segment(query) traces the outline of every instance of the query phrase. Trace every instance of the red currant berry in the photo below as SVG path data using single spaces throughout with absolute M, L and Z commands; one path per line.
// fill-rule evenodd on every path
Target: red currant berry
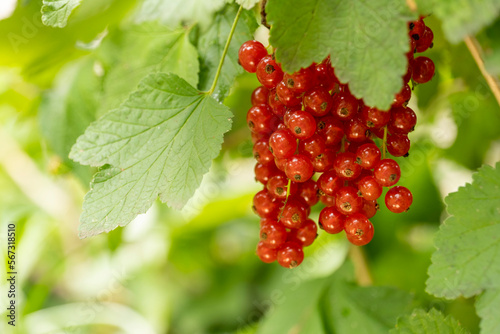
M 315 222 L 311 219 L 307 219 L 303 226 L 298 229 L 294 230 L 291 230 L 290 235 L 291 233 L 290 239 L 294 239 L 299 241 L 304 247 L 311 245 L 313 243 L 317 236 L 317 226 Z
M 290 130 L 296 138 L 302 139 L 306 139 L 311 137 L 315 133 L 316 129 L 316 122 L 313 116 L 309 112 L 298 110 L 292 113 L 291 113 L 288 119 L 287 125 Z
M 319 190 L 320 190 L 320 194 L 325 194 L 329 196 L 335 196 L 337 192 L 343 185 L 344 181 L 337 175 L 335 171 L 327 171 L 322 174 L 317 181 Z
M 335 197 L 326 195 L 320 195 L 320 199 L 321 203 L 322 203 L 327 207 L 334 207 L 335 205 Z
M 274 199 L 268 191 L 264 189 L 264 190 L 260 191 L 254 196 L 253 201 L 253 207 L 254 212 L 262 218 L 276 218 L 279 210 L 279 202 Z
M 415 40 L 419 40 L 421 35 L 423 35 L 423 34 L 425 30 L 425 24 L 422 19 L 418 19 L 420 20 L 414 21 L 409 23 L 409 35 Z
M 357 246 L 362 246 L 367 244 L 373 239 L 374 229 L 372 224 L 362 213 L 355 213 L 346 218 L 344 230 L 345 230 L 347 238 L 351 243 Z
M 350 152 L 345 152 L 338 154 L 334 161 L 333 167 L 336 174 L 341 178 L 345 180 L 353 180 L 357 178 L 361 174 L 362 168 L 357 162 L 356 155 Z
M 374 176 L 379 184 L 385 187 L 389 187 L 395 185 L 399 180 L 401 175 L 401 171 L 399 166 L 395 160 L 391 159 L 384 159 L 377 163 L 374 167 Z
M 275 158 L 274 160 L 277 168 L 278 169 L 283 172 L 285 171 L 287 160 L 289 158 L 280 158 L 282 159 Z
M 336 234 L 341 232 L 344 228 L 344 222 L 346 217 L 338 211 L 333 207 L 326 207 L 320 212 L 319 221 L 319 225 L 321 229 L 330 234 Z
M 266 105 L 253 106 L 255 107 L 250 108 L 247 114 L 247 123 L 249 128 L 252 132 L 266 134 L 271 133 L 274 129 L 276 120 L 270 108 Z
M 306 205 L 292 197 L 289 197 L 283 209 L 281 216 L 280 222 L 287 228 L 292 229 L 296 229 L 301 227 L 304 223 L 308 216 L 307 209 Z
M 316 172 L 324 172 L 331 169 L 332 166 L 336 155 L 335 151 L 332 149 L 326 149 L 324 152 L 313 158 L 311 158 L 311 162 L 314 170 Z
M 268 105 L 271 109 L 274 114 L 279 117 L 283 117 L 287 110 L 286 106 L 280 101 L 278 96 L 276 93 L 276 89 L 271 89 L 269 92 L 268 101 Z
M 317 86 L 306 93 L 303 98 L 303 101 L 306 111 L 310 112 L 313 116 L 318 117 L 324 116 L 328 114 L 332 108 L 333 103 L 333 99 L 327 89 L 321 86 Z
M 427 26 L 426 26 L 424 31 L 416 43 L 416 52 L 420 53 L 425 51 L 430 47 L 432 46 L 434 35 L 431 29 Z
M 292 157 L 296 150 L 296 140 L 292 133 L 288 129 L 276 130 L 270 137 L 269 140 L 269 144 L 270 150 L 274 156 L 279 159 Z
M 295 195 L 298 189 L 296 183 L 291 182 L 290 189 L 288 189 L 288 178 L 283 175 L 276 175 L 269 179 L 266 185 L 266 188 L 271 195 L 276 198 L 281 199 L 285 199 L 287 195 Z
M 303 252 L 302 245 L 298 242 L 294 241 L 290 241 L 285 243 L 278 249 L 277 256 L 278 263 L 283 267 L 287 268 L 292 269 L 296 267 L 301 264 L 304 258 L 304 254 Z
M 255 73 L 257 68 L 257 64 L 261 61 L 261 59 L 268 55 L 266 48 L 259 42 L 254 40 L 250 40 L 242 44 L 239 50 L 238 55 L 240 65 L 248 72 Z
M 276 93 L 279 98 L 280 101 L 286 106 L 291 107 L 299 105 L 302 102 L 300 97 L 298 97 L 296 93 L 287 87 L 285 81 L 281 81 L 277 86 L 276 89 Z
M 364 123 L 364 122 L 357 118 L 353 118 L 355 119 L 351 119 L 344 123 L 344 131 L 347 139 L 352 142 L 362 142 L 366 140 L 369 133 L 368 130 L 367 132 L 368 128 Z
M 344 134 L 343 126 L 341 122 L 333 117 L 329 116 L 325 117 L 319 119 L 317 125 L 317 133 L 324 138 L 327 147 L 331 147 L 340 143 L 342 138 L 343 138 Z
M 384 126 L 388 123 L 390 119 L 391 113 L 387 111 L 382 111 L 376 108 L 372 108 L 365 106 L 362 110 L 361 114 L 361 118 L 366 126 L 369 128 L 379 128 Z
M 284 80 L 288 88 L 289 88 L 296 93 L 299 94 L 303 93 L 315 86 L 315 76 L 314 67 L 309 67 L 304 69 L 302 69 L 292 74 L 284 74 Z
M 432 60 L 426 57 L 421 56 L 414 59 L 413 68 L 412 79 L 417 83 L 422 84 L 427 82 L 431 80 L 434 75 L 435 70 L 435 66 Z
M 343 187 L 338 190 L 335 199 L 335 206 L 339 212 L 348 215 L 358 212 L 362 209 L 363 205 L 363 199 L 358 196 L 358 189 L 351 186 L 346 186 L 348 187 Z
M 358 100 L 348 92 L 344 92 L 338 93 L 333 97 L 333 103 L 332 112 L 334 116 L 343 121 L 351 119 L 357 114 L 358 110 Z
M 268 139 L 266 138 L 261 138 L 254 144 L 253 149 L 253 155 L 255 159 L 256 159 L 258 163 L 267 164 L 268 164 L 274 161 L 274 157 L 272 153 L 269 149 Z
M 391 134 L 406 134 L 414 130 L 415 124 L 416 126 L 417 118 L 415 112 L 411 108 L 405 107 L 407 108 L 400 107 L 396 108 L 391 108 L 391 119 L 388 125 L 388 129 Z
M 313 166 L 309 158 L 303 155 L 299 154 L 295 155 L 288 159 L 287 164 L 285 168 L 285 172 L 288 178 L 295 182 L 299 182 L 300 183 L 305 182 L 311 178 L 314 172 Z
M 276 221 L 270 221 L 263 225 L 260 230 L 260 240 L 265 246 L 276 249 L 282 245 L 286 240 L 287 236 L 287 232 L 285 227 Z
M 385 202 L 386 206 L 391 212 L 398 213 L 406 212 L 412 204 L 413 197 L 410 191 L 406 187 L 400 186 L 396 186 L 388 190 L 385 197 Z
M 274 176 L 283 174 L 283 172 L 279 170 L 278 169 L 273 163 L 265 164 L 257 163 L 254 169 L 255 177 L 256 181 L 257 181 L 265 185 L 267 184 L 268 180 Z
M 395 157 L 405 156 L 408 154 L 410 147 L 410 141 L 407 136 L 408 135 L 402 135 L 394 134 L 387 137 L 387 149 L 389 153 Z
M 319 85 L 325 87 L 326 91 L 331 91 L 335 86 L 335 84 L 339 83 L 335 75 L 329 59 L 326 60 L 319 64 L 315 66 L 315 71 L 316 81 Z
M 262 262 L 267 263 L 271 263 L 277 260 L 277 249 L 273 249 L 269 247 L 265 246 L 264 242 L 259 242 L 257 246 L 256 252 L 257 256 L 261 259 Z
M 252 106 L 264 105 L 268 103 L 269 94 L 269 90 L 262 86 L 258 86 L 253 92 L 251 96 L 251 100 Z
M 369 219 L 373 217 L 379 209 L 379 206 L 376 200 L 372 200 L 370 201 L 364 200 L 363 203 L 364 203 L 361 212 L 363 214 Z
M 298 149 L 300 154 L 304 154 L 310 158 L 315 157 L 320 154 L 324 152 L 326 148 L 326 145 L 324 140 L 323 137 L 319 136 L 318 134 L 314 134 L 313 136 L 307 139 L 301 140 L 299 142 Z
M 364 144 L 357 148 L 356 153 L 356 161 L 362 168 L 367 169 L 371 169 L 380 161 L 381 157 L 381 153 L 379 148 L 374 144 L 368 143 L 370 144 Z
M 261 84 L 265 87 L 269 89 L 276 87 L 279 82 L 283 79 L 283 72 L 280 65 L 276 63 L 276 61 L 269 55 L 263 58 L 258 64 L 256 70 L 256 74 L 257 78 Z
M 308 206 L 312 206 L 316 204 L 319 200 L 318 191 L 318 187 L 317 182 L 311 179 L 308 180 L 308 181 L 301 183 L 298 184 L 298 195 Z
M 383 190 L 382 186 L 377 182 L 374 176 L 367 176 L 360 179 L 357 183 L 358 189 L 364 199 L 369 201 L 378 199 L 381 195 Z

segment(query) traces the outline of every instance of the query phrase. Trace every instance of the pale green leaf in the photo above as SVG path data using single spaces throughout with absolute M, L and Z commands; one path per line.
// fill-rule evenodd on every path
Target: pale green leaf
M 450 316 L 446 317 L 440 312 L 432 308 L 428 313 L 421 309 L 415 309 L 411 315 L 400 318 L 397 322 L 396 328 L 390 331 L 390 334 L 467 334 L 468 332 L 454 319 Z
M 330 54 L 336 74 L 342 83 L 348 83 L 350 91 L 358 98 L 363 98 L 366 104 L 385 110 L 389 108 L 396 93 L 401 90 L 403 84 L 402 77 L 406 73 L 407 61 L 405 54 L 409 49 L 407 30 L 407 22 L 412 16 L 408 12 L 405 1 L 399 0 L 367 0 L 353 1 L 331 0 L 292 0 L 288 1 L 269 1 L 266 7 L 268 21 L 271 25 L 270 42 L 276 49 L 276 57 L 286 72 L 293 72 L 310 65 L 314 62 L 320 62 Z
M 481 317 L 481 321 L 480 325 L 482 333 L 500 333 L 500 319 L 498 315 L 498 312 L 500 308 L 500 289 L 489 289 L 482 294 L 476 301 L 476 306 L 477 314 Z
M 442 224 L 435 238 L 436 251 L 432 255 L 432 263 L 428 270 L 427 291 L 436 296 L 452 299 L 460 296 L 469 297 L 480 293 L 484 289 L 500 287 L 500 262 L 497 257 L 500 252 L 500 162 L 495 168 L 486 165 L 473 175 L 473 182 L 450 194 L 445 200 L 448 206 L 448 211 L 451 216 Z
M 229 34 L 238 8 L 234 6 L 228 6 L 217 14 L 211 26 L 200 38 L 198 45 L 198 50 L 201 64 L 199 89 L 203 91 L 209 90 L 211 86 Z M 253 33 L 258 26 L 253 13 L 248 11 L 243 11 L 238 22 L 226 56 L 216 88 L 213 95 L 217 99 L 221 101 L 226 97 L 230 89 L 234 83 L 235 77 L 244 72 L 238 61 L 238 50 L 243 43 L 253 38 Z
M 500 1 L 496 0 L 462 0 L 458 1 L 448 0 L 416 0 L 420 12 L 427 14 L 436 15 L 442 22 L 443 29 L 447 39 L 451 42 L 456 43 L 462 40 L 468 35 L 474 35 L 484 27 L 492 23 L 500 12 Z
M 48 26 L 62 28 L 66 26 L 69 17 L 73 10 L 80 4 L 81 0 L 43 0 L 42 5 L 41 11 L 42 15 L 42 23 Z
M 200 184 L 203 176 L 208 170 L 212 161 L 218 154 L 221 147 L 223 134 L 230 129 L 232 116 L 228 108 L 218 103 L 210 96 L 202 94 L 176 75 L 159 73 L 150 75 L 142 80 L 137 90 L 117 109 L 111 111 L 89 126 L 73 147 L 69 156 L 77 162 L 94 166 L 110 165 L 97 174 L 84 202 L 84 211 L 81 217 L 80 235 L 85 238 L 129 223 L 136 215 L 146 212 L 158 195 L 162 201 L 175 208 L 182 208 Z
M 248 10 L 254 7 L 259 1 L 260 0 L 236 0 L 236 2 L 244 8 Z
M 140 80 L 150 73 L 173 73 L 181 77 L 193 86 L 197 86 L 199 69 L 198 54 L 196 49 L 190 42 L 188 36 L 189 31 L 184 29 L 172 29 L 156 22 L 150 22 L 130 27 L 123 31 L 117 31 L 104 42 L 99 52 L 104 62 L 104 67 L 109 68 L 105 77 L 99 113 L 100 115 L 119 106 L 137 86 Z

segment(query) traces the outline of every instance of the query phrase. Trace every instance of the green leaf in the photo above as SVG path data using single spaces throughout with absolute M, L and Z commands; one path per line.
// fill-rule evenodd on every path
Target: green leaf
M 243 8 L 248 10 L 254 7 L 259 1 L 260 0 L 236 0 L 236 3 L 242 6 Z
M 421 309 L 415 309 L 411 315 L 400 318 L 397 323 L 396 328 L 390 331 L 390 334 L 437 334 L 435 333 L 444 334 L 467 334 L 468 332 L 454 319 L 450 316 L 446 317 L 440 312 L 432 308 L 428 313 Z
M 146 212 L 158 195 L 162 201 L 175 208 L 182 208 L 200 184 L 203 176 L 208 170 L 212 161 L 218 154 L 221 147 L 223 134 L 230 129 L 232 116 L 228 108 L 216 102 L 212 97 L 202 94 L 177 75 L 160 73 L 150 75 L 142 80 L 137 90 L 117 109 L 111 111 L 89 126 L 73 147 L 69 156 L 77 162 L 94 166 L 108 165 L 95 176 L 90 192 L 85 197 L 81 219 L 80 236 L 87 237 L 128 224 L 137 215 Z
M 42 15 L 42 23 L 48 26 L 62 28 L 66 26 L 69 17 L 73 10 L 80 4 L 81 0 L 43 0 L 42 5 L 41 11 Z
M 446 197 L 445 201 L 448 206 L 448 211 L 451 216 L 445 220 L 435 238 L 436 251 L 432 255 L 432 263 L 428 270 L 427 291 L 436 296 L 452 299 L 461 296 L 468 297 L 478 294 L 486 288 L 500 288 L 500 263 L 498 259 L 500 248 L 500 163 L 497 163 L 496 168 L 486 165 L 473 175 L 473 182 Z
M 217 14 L 211 26 L 200 38 L 198 45 L 198 51 L 200 54 L 201 67 L 199 89 L 205 91 L 210 89 L 231 28 L 238 9 L 236 6 L 228 6 Z M 248 11 L 242 11 L 240 18 L 238 22 L 225 59 L 213 96 L 220 101 L 224 100 L 233 84 L 236 76 L 244 72 L 238 61 L 238 51 L 240 46 L 245 42 L 253 38 L 253 33 L 258 26 L 253 13 Z
M 444 32 L 448 40 L 453 43 L 457 43 L 464 39 L 467 35 L 474 35 L 484 27 L 492 23 L 500 12 L 500 2 L 497 0 L 463 0 L 459 1 L 427 0 L 416 0 L 420 12 L 435 15 L 441 20 Z
M 489 289 L 482 294 L 476 301 L 476 306 L 477 314 L 482 318 L 480 325 L 481 329 L 481 333 L 500 333 L 500 320 L 498 316 L 498 311 L 500 308 L 500 289 Z
M 299 0 L 289 1 L 269 1 L 266 7 L 268 21 L 271 25 L 270 42 L 276 48 L 276 59 L 282 63 L 283 70 L 293 72 L 310 65 L 314 62 L 320 62 L 330 54 L 335 73 L 342 83 L 348 83 L 350 91 L 358 98 L 363 98 L 366 104 L 385 110 L 389 108 L 395 94 L 401 90 L 403 84 L 402 77 L 406 71 L 407 61 L 405 54 L 409 49 L 407 30 L 407 21 L 412 18 L 403 0 L 364 0 L 360 1 L 318 0 L 305 1 Z
M 119 106 L 137 86 L 140 81 L 148 74 L 164 72 L 176 74 L 193 86 L 197 86 L 199 69 L 198 54 L 196 49 L 190 42 L 188 36 L 189 31 L 181 28 L 177 29 L 172 29 L 156 22 L 150 22 L 130 27 L 123 31 L 117 31 L 109 39 L 105 40 L 99 52 L 103 60 L 105 67 L 109 69 L 106 74 L 104 82 L 104 94 L 101 101 L 100 115 Z

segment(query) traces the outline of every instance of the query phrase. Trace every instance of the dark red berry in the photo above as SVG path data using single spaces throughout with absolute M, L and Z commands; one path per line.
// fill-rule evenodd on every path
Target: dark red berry
M 279 117 L 283 117 L 287 110 L 286 106 L 281 102 L 276 92 L 276 89 L 272 88 L 274 89 L 269 90 L 268 101 L 268 105 L 271 109 L 274 114 Z
M 321 86 L 325 87 L 327 91 L 331 91 L 335 86 L 335 84 L 339 83 L 334 73 L 334 71 L 328 58 L 326 60 L 319 64 L 315 66 L 315 70 L 316 82 Z
M 367 132 L 368 128 L 359 118 L 354 118 L 349 120 L 344 123 L 344 132 L 346 136 L 347 139 L 352 142 L 361 142 L 366 140 L 367 139 L 368 131 Z
M 306 111 L 310 112 L 313 116 L 318 117 L 324 116 L 328 114 L 332 108 L 333 103 L 333 99 L 327 89 L 321 86 L 318 86 L 308 91 L 304 96 L 303 99 L 304 106 Z
M 301 139 L 306 139 L 311 137 L 315 133 L 316 129 L 316 122 L 313 116 L 309 113 L 301 110 L 297 110 L 289 115 L 287 125 L 290 130 L 295 137 Z
M 293 91 L 287 87 L 285 81 L 281 81 L 277 86 L 276 89 L 276 93 L 279 98 L 280 101 L 286 106 L 291 107 L 299 105 L 302 101 L 300 97 Z
M 317 123 L 317 133 L 324 138 L 327 147 L 331 147 L 336 145 L 341 142 L 344 135 L 343 124 L 338 120 L 331 116 L 327 116 L 319 119 Z
M 387 111 L 383 111 L 376 108 L 372 108 L 365 106 L 362 110 L 361 114 L 361 118 L 366 126 L 369 128 L 379 128 L 384 126 L 390 121 L 391 113 Z
M 262 86 L 258 86 L 253 92 L 251 96 L 251 100 L 252 106 L 264 105 L 268 103 L 269 91 L 268 89 Z
M 426 51 L 432 45 L 433 41 L 434 35 L 431 29 L 427 26 L 426 26 L 424 31 L 416 43 L 416 52 L 420 53 Z
M 411 205 L 413 200 L 413 197 L 410 191 L 406 187 L 400 186 L 395 186 L 386 193 L 385 200 L 386 207 L 392 212 L 397 213 L 401 213 L 407 211 Z
M 344 228 L 348 240 L 353 244 L 357 246 L 362 246 L 368 244 L 372 240 L 374 232 L 373 226 L 371 222 L 363 214 L 359 213 L 355 213 L 346 218 Z
M 384 159 L 377 163 L 374 167 L 374 176 L 379 184 L 385 187 L 389 187 L 395 185 L 399 180 L 401 175 L 401 171 L 399 166 L 395 160 L 391 159 Z
M 398 157 L 407 155 L 409 151 L 410 147 L 410 141 L 407 136 L 408 135 L 400 134 L 402 135 L 396 134 L 392 134 L 394 135 L 389 135 L 387 138 L 387 149 L 389 153 L 395 157 Z
M 276 87 L 279 82 L 283 79 L 283 72 L 280 65 L 276 63 L 277 62 L 269 55 L 261 59 L 257 66 L 256 73 L 257 78 L 261 84 L 265 87 L 269 89 Z
M 289 88 L 296 93 L 299 94 L 303 93 L 315 86 L 315 74 L 314 67 L 312 66 L 304 69 L 304 68 L 292 74 L 284 74 L 284 80 L 288 88 Z
M 255 73 L 257 68 L 257 64 L 266 56 L 268 55 L 266 48 L 259 42 L 254 40 L 250 40 L 242 44 L 239 50 L 238 55 L 240 65 L 248 72 Z
M 316 204 L 319 200 L 318 191 L 318 187 L 317 182 L 311 179 L 308 180 L 308 181 L 301 183 L 298 184 L 298 195 L 307 205 L 312 206 Z
M 291 241 L 285 243 L 278 249 L 277 256 L 278 263 L 283 267 L 287 268 L 292 269 L 296 267 L 302 263 L 304 256 L 302 246 L 299 242 L 295 241 Z
M 299 153 L 303 154 L 309 157 L 310 158 L 315 157 L 320 154 L 324 152 L 326 148 L 326 145 L 324 139 L 320 135 L 316 134 L 313 135 L 313 136 L 307 139 L 301 140 L 299 142 L 298 150 L 299 148 Z
M 381 153 L 379 148 L 374 144 L 368 143 L 370 144 L 364 144 L 357 148 L 356 153 L 356 162 L 363 168 L 368 169 L 372 169 L 380 161 L 381 157 Z
M 332 149 L 326 149 L 324 152 L 313 158 L 311 158 L 311 162 L 314 170 L 316 172 L 324 172 L 331 169 L 332 166 L 336 155 L 335 151 Z
M 342 92 L 336 94 L 333 98 L 333 103 L 332 112 L 334 116 L 343 121 L 351 119 L 357 114 L 358 110 L 358 100 L 348 92 Z
M 326 207 L 320 212 L 319 221 L 319 225 L 321 229 L 330 234 L 336 234 L 341 232 L 344 228 L 344 222 L 346 217 L 342 214 L 334 207 Z
M 435 66 L 432 60 L 426 57 L 421 56 L 414 59 L 413 67 L 412 79 L 417 83 L 422 84 L 427 82 L 431 80 L 434 75 L 435 70 Z
M 410 108 L 399 107 L 391 109 L 391 119 L 387 126 L 388 131 L 392 134 L 406 134 L 414 130 L 417 120 L 416 113 Z

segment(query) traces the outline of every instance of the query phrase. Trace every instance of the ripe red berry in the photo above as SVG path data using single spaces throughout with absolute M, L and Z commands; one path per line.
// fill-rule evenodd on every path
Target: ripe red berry
M 285 227 L 276 221 L 269 221 L 262 226 L 260 230 L 260 241 L 266 246 L 275 249 L 281 246 L 286 240 L 287 236 L 287 232 Z
M 399 107 L 391 109 L 391 119 L 387 126 L 388 131 L 392 134 L 406 134 L 414 130 L 417 120 L 415 112 L 410 108 Z
M 410 191 L 406 187 L 400 186 L 395 186 L 386 193 L 385 200 L 386 207 L 392 212 L 397 213 L 401 213 L 407 211 L 411 205 L 413 200 L 413 197 Z
M 357 114 L 358 110 L 358 100 L 348 92 L 342 92 L 336 94 L 333 98 L 333 104 L 332 111 L 333 115 L 337 117 L 338 119 L 343 121 L 351 119 Z
M 344 135 L 343 124 L 338 120 L 331 116 L 327 116 L 319 119 L 317 123 L 317 133 L 324 138 L 327 147 L 331 147 L 340 143 Z
M 376 108 L 371 108 L 366 106 L 362 108 L 361 117 L 365 125 L 369 128 L 379 128 L 384 126 L 390 121 L 391 113 L 387 111 L 383 111 Z
M 303 98 L 303 101 L 306 111 L 310 112 L 313 116 L 318 117 L 324 116 L 328 114 L 332 108 L 333 103 L 333 99 L 327 89 L 321 86 L 317 86 L 306 93 Z
M 287 122 L 287 126 L 295 137 L 301 139 L 306 139 L 311 137 L 315 133 L 316 129 L 316 122 L 313 116 L 309 113 L 301 110 L 297 110 L 290 114 Z
M 344 181 L 337 175 L 335 171 L 331 170 L 333 171 L 328 171 L 323 173 L 319 178 L 317 182 L 318 183 L 318 187 L 321 193 L 330 196 L 335 196 L 337 192 L 343 185 Z
M 401 175 L 401 171 L 399 166 L 395 160 L 391 159 L 384 159 L 377 163 L 374 167 L 374 176 L 379 184 L 385 187 L 389 187 L 395 185 L 399 180 Z
M 254 144 L 253 149 L 253 155 L 257 162 L 264 164 L 268 164 L 274 161 L 274 157 L 272 153 L 269 149 L 268 138 L 265 137 L 260 139 Z
M 257 66 L 256 70 L 256 74 L 257 78 L 261 84 L 265 87 L 269 89 L 276 87 L 279 82 L 283 79 L 283 72 L 280 65 L 276 63 L 276 61 L 269 55 L 261 59 Z
M 357 148 L 356 153 L 356 162 L 363 168 L 368 169 L 372 169 L 380 161 L 381 155 L 380 149 L 374 144 L 368 143 L 369 144 L 364 144 Z
M 295 241 L 289 241 L 284 244 L 278 249 L 277 256 L 278 263 L 283 267 L 287 268 L 292 269 L 296 267 L 302 263 L 304 256 L 302 246 L 299 242 Z
M 379 209 L 379 206 L 376 200 L 373 200 L 369 201 L 365 200 L 364 199 L 363 204 L 364 202 L 362 210 L 360 212 L 364 215 L 369 219 L 373 217 Z
M 319 221 L 319 225 L 321 229 L 330 234 L 336 234 L 341 232 L 344 228 L 344 222 L 346 217 L 342 214 L 334 207 L 326 207 L 320 212 Z
M 279 117 L 283 117 L 287 110 L 286 106 L 281 102 L 276 92 L 276 89 L 272 88 L 274 89 L 269 90 L 268 101 L 268 105 L 271 109 L 272 113 Z
M 402 135 L 396 134 L 394 134 L 387 137 L 387 149 L 389 153 L 395 157 L 405 156 L 408 154 L 410 147 L 410 141 L 407 136 L 408 135 L 400 134 Z
M 270 150 L 274 156 L 279 159 L 292 157 L 296 150 L 296 140 L 292 133 L 288 129 L 276 130 L 270 137 L 269 140 L 269 144 Z
M 255 73 L 257 68 L 257 64 L 261 61 L 261 59 L 268 55 L 266 48 L 259 42 L 254 40 L 250 40 L 242 44 L 239 50 L 238 55 L 240 65 L 248 72 Z
M 273 249 L 269 247 L 266 246 L 263 242 L 259 242 L 257 246 L 256 253 L 260 260 L 264 262 L 265 263 L 271 263 L 277 260 L 277 249 Z
M 292 74 L 284 74 L 284 80 L 288 88 L 289 88 L 296 93 L 299 94 L 303 93 L 315 86 L 315 76 L 314 67 L 307 67 L 309 68 L 302 69 Z
M 334 71 L 328 58 L 321 63 L 315 66 L 315 72 L 316 80 L 317 84 L 326 88 L 326 90 L 331 91 L 334 87 L 336 83 L 339 83 L 334 73 Z
M 410 72 L 408 76 L 408 80 L 406 80 L 406 77 L 403 79 L 404 83 L 402 90 L 397 94 L 396 94 L 393 102 L 392 107 L 396 107 L 405 106 L 410 99 L 411 97 L 411 89 L 409 85 L 407 83 L 411 77 L 411 69 L 410 67 Z M 392 109 L 391 111 L 391 117 L 392 115 Z
M 265 164 L 257 163 L 254 169 L 255 177 L 256 181 L 257 181 L 265 185 L 267 184 L 268 180 L 274 176 L 283 174 L 283 172 L 279 170 L 278 169 L 273 163 Z
M 367 138 L 368 132 L 368 128 L 364 123 L 363 121 L 358 118 L 354 118 L 349 120 L 344 123 L 344 131 L 347 139 L 352 142 L 362 142 L 366 140 Z
M 302 101 L 300 97 L 286 85 L 285 81 L 280 81 L 282 82 L 279 82 L 276 88 L 276 93 L 279 98 L 279 99 L 285 106 L 290 107 L 296 106 L 300 104 Z
M 338 154 L 334 161 L 333 167 L 337 175 L 341 178 L 345 180 L 353 180 L 357 178 L 361 174 L 362 168 L 357 162 L 356 155 L 350 152 L 345 152 Z
M 288 159 L 285 169 L 285 172 L 288 178 L 295 182 L 299 182 L 300 183 L 305 182 L 311 178 L 314 172 L 313 166 L 309 158 L 301 154 L 297 154 Z
M 264 189 L 264 190 L 260 191 L 254 196 L 253 201 L 253 207 L 254 212 L 262 218 L 276 218 L 278 213 L 279 207 L 279 202 L 274 199 L 268 191 Z
M 313 135 L 313 136 L 307 139 L 301 140 L 299 142 L 298 149 L 300 154 L 303 154 L 311 158 L 315 157 L 320 154 L 324 152 L 326 148 L 326 145 L 324 139 L 320 135 L 316 134 Z
M 335 206 L 339 212 L 348 215 L 358 212 L 362 209 L 363 205 L 363 200 L 358 194 L 358 189 L 351 186 L 346 186 L 348 187 L 343 187 L 338 190 L 335 197 Z
M 317 226 L 315 222 L 311 219 L 307 219 L 303 226 L 295 230 L 291 230 L 290 235 L 290 239 L 294 239 L 298 241 L 305 247 L 311 245 L 317 237 Z
M 364 199 L 369 201 L 378 199 L 381 195 L 383 190 L 382 186 L 377 182 L 374 176 L 365 176 L 357 182 L 357 186 L 359 191 Z
M 314 170 L 316 172 L 324 172 L 330 169 L 333 165 L 334 160 L 336 155 L 335 151 L 332 149 L 326 149 L 324 152 L 313 158 L 311 158 L 311 162 Z
M 435 66 L 432 60 L 426 57 L 421 56 L 414 59 L 412 70 L 413 68 L 412 78 L 415 82 L 420 84 L 425 83 L 431 80 L 434 75 L 435 70 Z
M 312 206 L 316 204 L 319 200 L 318 191 L 318 187 L 317 182 L 311 179 L 308 180 L 308 181 L 301 183 L 298 184 L 298 197 L 300 197 L 307 205 Z
M 425 24 L 422 19 L 418 19 L 420 20 L 414 21 L 409 23 L 409 34 L 414 40 L 418 40 L 425 30 Z
M 423 33 L 420 37 L 416 42 L 416 52 L 420 53 L 425 51 L 430 47 L 432 46 L 434 35 L 432 29 L 427 26 L 426 26 Z
M 251 131 L 256 133 L 267 134 L 272 132 L 277 124 L 275 117 L 270 108 L 266 105 L 258 105 L 250 108 L 247 114 L 247 122 L 248 126 Z
M 364 215 L 360 213 L 355 213 L 346 218 L 345 223 L 344 229 L 346 233 L 347 239 L 353 244 L 358 246 L 362 246 L 368 244 L 372 240 L 374 232 L 373 226 L 371 222 Z
M 271 195 L 276 198 L 281 199 L 286 199 L 287 194 L 292 196 L 296 194 L 298 189 L 297 184 L 291 181 L 290 189 L 288 189 L 288 178 L 283 175 L 277 175 L 270 178 L 266 185 L 266 188 Z
M 289 197 L 282 211 L 281 216 L 280 222 L 287 228 L 292 229 L 296 229 L 301 227 L 304 223 L 308 216 L 307 209 L 306 205 L 301 202 L 301 201 L 296 199 L 292 197 Z
M 252 106 L 264 105 L 268 103 L 269 91 L 268 89 L 262 86 L 259 86 L 252 92 L 251 99 Z

